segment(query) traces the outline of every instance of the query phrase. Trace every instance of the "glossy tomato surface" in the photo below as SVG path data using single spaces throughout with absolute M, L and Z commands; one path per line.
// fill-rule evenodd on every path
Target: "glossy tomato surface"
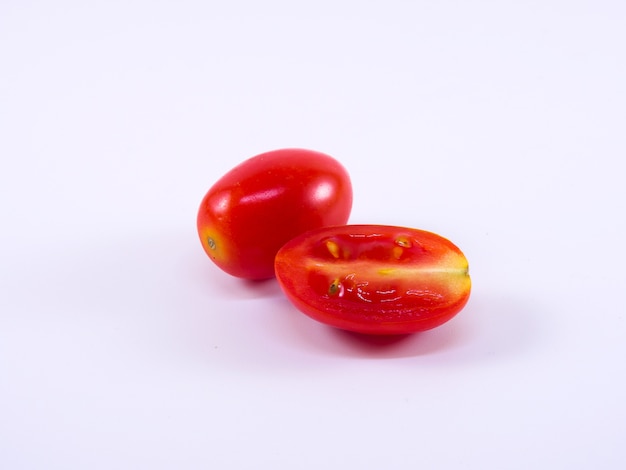
M 409 228 L 375 225 L 349 225 L 315 230 L 301 235 L 290 241 L 278 252 L 275 262 L 276 276 L 286 295 L 298 309 L 318 321 L 341 329 L 370 334 L 404 334 L 431 329 L 451 319 L 466 305 L 470 294 L 471 283 L 468 271 L 468 262 L 459 248 L 445 238 L 430 232 Z
M 282 149 L 261 154 L 245 161 L 228 172 L 211 187 L 203 199 L 198 212 L 197 226 L 200 239 L 206 253 L 221 269 L 234 276 L 250 279 L 266 279 L 274 276 L 274 258 L 281 246 L 299 234 L 319 227 L 346 223 L 352 207 L 352 187 L 348 173 L 338 161 L 323 153 L 302 149 Z

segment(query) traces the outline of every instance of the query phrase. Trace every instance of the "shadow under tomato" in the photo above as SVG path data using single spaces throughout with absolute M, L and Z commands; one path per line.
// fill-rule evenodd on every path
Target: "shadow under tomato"
M 209 295 L 213 296 L 218 295 L 220 299 L 237 301 L 255 299 L 278 297 L 283 295 L 280 287 L 276 279 L 272 278 L 261 280 L 251 280 L 238 278 L 225 273 L 213 266 L 208 266 L 204 263 L 196 276 L 196 282 L 200 282 L 204 285 L 203 289 Z
M 545 320 L 539 321 L 540 317 L 545 317 L 540 308 L 535 308 L 518 299 L 504 296 L 476 295 L 464 310 L 448 322 L 434 329 L 407 335 L 387 336 L 367 335 L 336 329 L 316 322 L 294 312 L 290 319 L 302 345 L 307 344 L 315 349 L 332 355 L 353 357 L 367 359 L 385 359 L 429 356 L 437 359 L 437 363 L 447 362 L 454 364 L 488 360 L 506 355 L 513 355 L 521 353 L 528 348 L 537 347 L 549 327 Z
M 245 280 L 247 279 L 237 280 L 241 285 L 242 289 L 246 291 L 248 297 L 262 298 L 271 297 L 282 295 L 282 291 L 276 279 L 274 278 L 268 278 L 270 279 L 258 280 Z
M 292 327 L 291 331 L 296 333 L 297 343 L 302 347 L 312 347 L 317 351 L 333 355 L 369 359 L 379 359 L 396 358 L 428 355 L 451 348 L 456 343 L 463 341 L 464 331 L 455 327 L 453 321 L 435 329 L 412 334 L 390 335 L 370 335 L 338 329 L 318 322 L 299 312 L 294 308 L 286 308 L 287 314 Z
M 343 330 L 335 330 L 332 332 L 342 340 L 357 347 L 361 347 L 365 349 L 380 350 L 378 349 L 392 347 L 398 345 L 409 340 L 414 335 L 410 334 L 386 335 L 372 335 L 366 334 Z
M 454 344 L 459 338 L 459 332 L 450 324 L 432 330 L 410 334 L 394 335 L 369 335 L 334 329 L 329 332 L 336 350 L 342 354 L 368 358 L 392 358 L 430 355 L 440 350 L 444 350 Z

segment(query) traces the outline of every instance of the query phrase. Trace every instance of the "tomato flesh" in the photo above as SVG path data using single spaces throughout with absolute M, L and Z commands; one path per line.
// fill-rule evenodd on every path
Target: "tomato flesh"
M 318 229 L 301 235 L 290 241 L 278 252 L 275 262 L 276 275 L 286 295 L 298 309 L 317 320 L 335 327 L 367 334 L 404 334 L 431 329 L 444 323 L 456 315 L 467 303 L 471 288 L 467 259 L 459 249 L 447 239 L 430 232 L 409 228 L 375 225 L 352 225 Z
M 352 187 L 348 173 L 338 161 L 326 154 L 304 149 L 280 149 L 255 156 L 235 167 L 216 182 L 205 195 L 198 210 L 197 225 L 199 237 L 206 254 L 224 271 L 234 276 L 250 279 L 264 279 L 274 277 L 274 259 L 277 252 L 287 241 L 306 231 L 325 226 L 347 223 L 352 205 Z

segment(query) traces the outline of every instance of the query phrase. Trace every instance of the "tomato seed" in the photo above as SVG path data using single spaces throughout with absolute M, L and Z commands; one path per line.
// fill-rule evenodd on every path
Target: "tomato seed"
M 334 280 L 333 280 L 329 287 L 328 292 L 328 294 L 332 296 L 337 295 L 340 291 L 342 286 L 339 280 L 340 279 L 336 279 Z
M 326 247 L 331 255 L 335 258 L 339 258 L 339 245 L 335 242 L 330 240 L 326 242 Z

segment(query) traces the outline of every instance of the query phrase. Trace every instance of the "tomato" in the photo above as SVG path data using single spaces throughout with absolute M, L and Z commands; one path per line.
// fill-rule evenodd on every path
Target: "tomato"
M 348 173 L 340 163 L 328 155 L 310 150 L 298 149 L 282 149 L 261 154 L 244 161 L 226 174 L 211 187 L 201 202 L 197 218 L 197 229 L 205 251 L 218 267 L 234 276 L 250 279 L 264 279 L 274 277 L 274 258 L 281 246 L 299 234 L 320 227 L 346 223 L 352 207 L 352 187 Z
M 275 263 L 276 276 L 285 294 L 297 308 L 314 319 L 337 328 L 368 334 L 405 334 L 434 328 L 453 318 L 467 303 L 471 287 L 467 260 L 459 248 L 445 238 L 430 232 L 409 228 L 375 225 L 350 225 L 318 229 L 300 235 L 283 246 L 276 256 Z

